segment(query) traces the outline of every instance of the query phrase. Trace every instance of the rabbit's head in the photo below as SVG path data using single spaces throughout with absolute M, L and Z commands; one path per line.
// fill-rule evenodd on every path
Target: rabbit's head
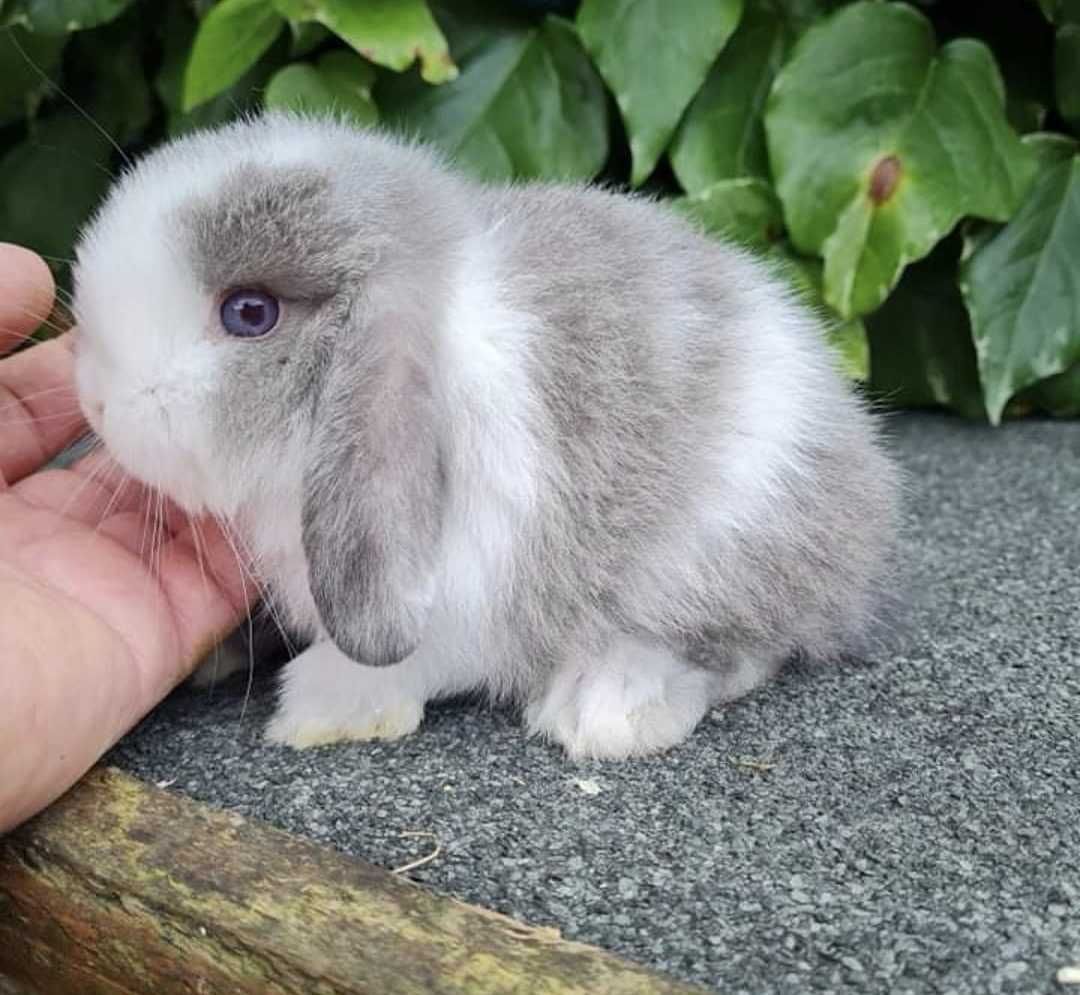
M 328 121 L 275 115 L 185 137 L 148 156 L 121 179 L 80 239 L 76 266 L 77 386 L 86 416 L 113 456 L 131 475 L 158 488 L 190 513 L 209 511 L 231 520 L 269 508 L 298 507 L 312 593 L 325 628 L 347 653 L 370 664 L 400 660 L 416 642 L 432 597 L 443 491 L 435 331 L 447 304 L 450 267 L 461 218 L 457 182 L 422 150 Z

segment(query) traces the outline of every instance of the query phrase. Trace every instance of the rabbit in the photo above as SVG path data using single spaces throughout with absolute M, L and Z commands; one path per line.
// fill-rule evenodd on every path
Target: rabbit
M 311 644 L 284 668 L 267 739 L 294 746 L 410 735 L 432 699 L 474 692 L 517 709 L 528 731 L 561 745 L 571 758 L 615 759 L 661 752 L 683 741 L 712 708 L 761 686 L 795 655 L 826 661 L 854 651 L 876 626 L 896 541 L 899 479 L 873 413 L 837 371 L 818 316 L 751 254 L 712 239 L 656 199 L 569 183 L 486 184 L 469 178 L 420 142 L 326 118 L 276 113 L 184 136 L 151 152 L 119 180 L 80 236 L 74 278 L 78 336 L 75 380 L 85 415 L 118 463 L 192 514 L 212 512 L 230 522 L 285 624 Z

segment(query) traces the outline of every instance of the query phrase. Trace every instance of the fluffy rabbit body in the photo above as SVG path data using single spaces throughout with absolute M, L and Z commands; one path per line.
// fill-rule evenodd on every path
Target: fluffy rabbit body
M 272 116 L 185 137 L 150 155 L 120 181 L 80 241 L 76 279 L 78 388 L 87 416 L 119 463 L 191 512 L 213 511 L 231 521 L 281 614 L 313 644 L 286 667 L 269 738 L 298 746 L 347 738 L 395 737 L 415 730 L 432 698 L 476 689 L 523 706 L 527 728 L 562 743 L 573 756 L 619 757 L 659 750 L 683 740 L 710 707 L 760 685 L 796 651 L 822 659 L 848 650 L 872 623 L 894 534 L 896 476 L 868 415 L 837 374 L 816 319 L 753 259 L 708 239 L 659 204 L 595 189 L 562 185 L 483 186 L 467 180 L 420 147 L 325 120 Z M 250 324 L 230 333 L 223 312 L 235 304 Z

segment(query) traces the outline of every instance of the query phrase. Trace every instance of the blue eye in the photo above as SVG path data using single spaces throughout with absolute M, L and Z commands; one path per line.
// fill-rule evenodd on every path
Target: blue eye
M 230 335 L 241 337 L 258 337 L 266 334 L 273 329 L 277 322 L 280 308 L 277 299 L 269 294 L 258 290 L 242 289 L 231 292 L 223 301 L 220 310 L 221 321 L 224 328 Z

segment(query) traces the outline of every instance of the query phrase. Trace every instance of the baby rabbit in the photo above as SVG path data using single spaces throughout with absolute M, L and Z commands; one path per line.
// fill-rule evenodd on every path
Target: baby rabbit
M 679 744 L 710 708 L 761 685 L 795 652 L 822 659 L 848 651 L 872 624 L 894 536 L 898 475 L 878 444 L 872 419 L 837 374 L 817 320 L 759 262 L 705 237 L 662 205 L 597 189 L 556 184 L 479 185 L 418 146 L 328 120 L 272 115 L 181 138 L 149 155 L 121 179 L 80 239 L 76 272 L 77 384 L 85 414 L 119 464 L 193 513 L 212 511 L 230 521 L 286 624 L 313 643 L 286 667 L 269 739 L 294 746 L 411 734 L 433 698 L 474 690 L 522 706 L 527 729 L 561 743 L 572 757 L 622 758 Z

